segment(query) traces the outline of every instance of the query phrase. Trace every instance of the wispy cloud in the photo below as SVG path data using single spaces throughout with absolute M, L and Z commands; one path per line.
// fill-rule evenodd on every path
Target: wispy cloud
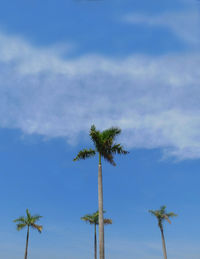
M 34 47 L 24 40 L 1 33 L 0 38 L 0 94 L 1 98 L 0 107 L 0 127 L 21 129 L 25 134 L 38 134 L 48 137 L 65 137 L 69 143 L 79 139 L 80 134 L 87 133 L 91 123 L 95 123 L 97 127 L 104 128 L 113 125 L 120 126 L 123 130 L 122 140 L 130 148 L 163 148 L 165 155 L 172 155 L 181 159 L 190 158 L 200 158 L 200 118 L 199 114 L 200 108 L 200 72 L 199 67 L 200 57 L 198 53 L 167 56 L 163 56 L 155 58 L 135 55 L 122 59 L 114 59 L 96 55 L 91 55 L 74 58 L 63 58 L 60 52 L 54 48 L 42 49 Z
M 133 13 L 125 15 L 123 19 L 124 21 L 132 24 L 159 27 L 163 27 L 172 31 L 174 34 L 190 44 L 194 45 L 199 44 L 200 40 L 200 34 L 199 30 L 200 24 L 200 15 L 198 7 L 196 7 L 196 10 L 177 12 L 170 12 L 157 15 L 149 15 Z

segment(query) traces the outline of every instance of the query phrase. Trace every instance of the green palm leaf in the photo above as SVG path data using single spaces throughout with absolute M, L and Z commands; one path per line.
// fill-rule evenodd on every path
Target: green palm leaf
M 109 219 L 105 218 L 104 221 L 104 225 L 107 225 L 112 224 L 112 219 Z
M 96 129 L 95 125 L 92 125 L 90 131 L 89 136 L 90 134 L 91 139 L 93 142 L 96 148 L 96 150 L 100 151 L 99 150 L 101 149 L 102 145 L 102 137 L 100 131 L 96 130 Z
M 112 153 L 117 154 L 127 154 L 130 153 L 122 148 L 124 147 L 120 145 L 120 144 L 116 144 L 112 146 L 111 151 Z
M 40 233 L 42 232 L 43 226 L 39 225 L 33 223 L 32 225 L 31 223 L 31 227 L 34 229 L 38 230 L 39 234 Z
M 77 161 L 82 159 L 85 160 L 87 158 L 93 157 L 96 153 L 95 150 L 89 149 L 90 150 L 86 149 L 83 149 L 83 150 L 79 152 L 77 156 L 73 159 L 73 161 Z
M 117 136 L 121 133 L 121 129 L 116 127 L 112 127 L 108 129 L 107 129 L 102 132 L 102 136 L 103 140 L 106 139 L 111 139 L 113 142 Z
M 22 216 L 18 218 L 12 221 L 16 223 L 18 222 L 23 223 L 27 222 L 26 221 L 25 217 Z
M 16 225 L 17 227 L 18 232 L 19 231 L 27 226 L 27 224 L 25 223 L 20 223 Z

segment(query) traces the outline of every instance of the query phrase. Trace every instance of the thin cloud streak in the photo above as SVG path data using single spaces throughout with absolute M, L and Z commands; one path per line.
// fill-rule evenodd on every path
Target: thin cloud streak
M 1 33 L 0 38 L 0 94 L 1 98 L 0 107 L 0 127 L 21 129 L 26 134 L 38 134 L 48 138 L 57 137 L 65 137 L 69 144 L 77 143 L 82 135 L 87 133 L 92 122 L 101 128 L 117 125 L 123 129 L 122 141 L 130 148 L 163 148 L 165 156 L 173 156 L 179 159 L 191 159 L 200 157 L 200 134 L 199 130 L 200 122 L 199 112 L 200 108 L 200 90 L 199 86 L 200 72 L 198 68 L 200 60 L 200 54 L 196 53 L 155 57 L 134 55 L 123 59 L 114 59 L 96 55 L 90 55 L 77 58 L 62 58 L 62 54 L 54 48 L 42 49 L 34 47 L 24 40 Z
M 184 41 L 194 46 L 199 46 L 200 40 L 200 35 L 199 31 L 200 23 L 200 15 L 199 10 L 197 5 L 196 10 L 177 12 L 170 12 L 157 15 L 149 15 L 133 13 L 125 15 L 123 18 L 123 21 L 131 24 L 140 25 L 144 25 L 154 27 L 162 27 L 168 29 L 172 31 L 174 35 L 180 38 Z

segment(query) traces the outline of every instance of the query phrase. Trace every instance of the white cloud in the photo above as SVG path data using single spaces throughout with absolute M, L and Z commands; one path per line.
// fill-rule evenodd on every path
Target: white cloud
M 200 40 L 200 35 L 199 31 L 200 23 L 200 19 L 198 6 L 195 7 L 197 8 L 190 11 L 175 12 L 171 13 L 170 12 L 157 15 L 148 15 L 133 13 L 126 15 L 123 19 L 124 21 L 129 23 L 134 24 L 159 27 L 164 27 L 171 30 L 174 34 L 190 44 L 199 46 Z
M 113 59 L 100 56 L 89 55 L 76 58 L 62 58 L 61 54 L 50 48 L 46 50 L 34 47 L 22 39 L 9 36 L 0 33 L 0 128 L 17 128 L 28 134 L 38 134 L 48 137 L 65 137 L 69 143 L 78 140 L 82 133 L 86 135 L 91 124 L 95 123 L 97 127 L 104 128 L 114 125 L 121 127 L 124 133 L 121 140 L 130 148 L 136 147 L 141 148 L 163 148 L 166 155 L 172 155 L 181 159 L 192 158 L 200 158 L 200 118 L 199 114 L 200 108 L 200 72 L 199 67 L 200 57 L 198 53 L 156 57 L 140 56 L 135 55 L 122 59 Z

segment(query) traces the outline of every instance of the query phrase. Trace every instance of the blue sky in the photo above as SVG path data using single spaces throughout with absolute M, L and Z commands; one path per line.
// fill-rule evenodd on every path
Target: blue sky
M 174 220 L 172 225 L 166 224 L 165 230 L 169 259 L 196 259 L 200 257 L 199 234 L 200 228 L 198 224 L 200 215 L 199 198 L 200 135 L 199 131 L 200 91 L 199 86 L 200 36 L 199 32 L 200 8 L 198 1 L 188 0 L 145 0 L 141 1 L 131 0 L 102 0 L 96 1 L 76 0 L 22 1 L 2 2 L 0 10 L 0 158 L 1 182 L 0 180 L 1 212 L 0 258 L 11 259 L 23 258 L 25 246 L 25 231 L 17 232 L 11 220 L 25 213 L 25 209 L 29 208 L 31 212 L 43 215 L 41 222 L 45 229 L 41 236 L 32 230 L 30 238 L 30 259 L 85 259 L 93 255 L 93 228 L 80 220 L 83 215 L 97 210 L 97 158 L 77 163 L 71 162 L 78 150 L 91 145 L 88 135 L 89 127 L 94 123 L 100 130 L 117 125 L 123 130 L 119 141 L 131 152 L 126 157 L 116 157 L 117 168 L 103 163 L 104 203 L 107 217 L 113 218 L 113 226 L 106 226 L 106 254 L 109 259 L 156 259 L 162 256 L 160 235 L 156 220 L 148 213 L 148 209 L 156 209 L 163 204 L 167 205 L 168 210 L 176 212 L 179 216 Z

